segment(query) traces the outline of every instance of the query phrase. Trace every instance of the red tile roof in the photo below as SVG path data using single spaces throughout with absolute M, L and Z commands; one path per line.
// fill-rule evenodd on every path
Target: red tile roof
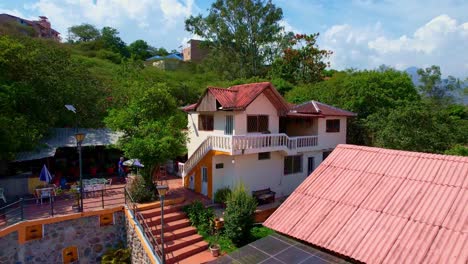
M 330 155 L 289 197 L 267 220 L 264 225 L 277 231 L 359 261 L 370 263 L 468 263 L 468 157 L 461 157 L 421 153 L 348 145 L 339 145 Z
M 289 116 L 301 117 L 316 116 L 320 117 L 329 116 L 356 116 L 356 114 L 348 111 L 315 101 L 308 102 L 298 105 L 287 103 L 281 95 L 277 91 L 270 82 L 262 82 L 258 83 L 254 83 L 238 85 L 227 88 L 209 87 L 201 97 L 198 103 L 183 107 L 182 109 L 187 112 L 196 110 L 202 99 L 207 93 L 211 93 L 217 100 L 224 110 L 245 110 L 247 106 L 255 100 L 260 94 L 264 93 L 267 97 L 280 112 Z
M 289 115 L 300 114 L 306 114 L 326 116 L 345 116 L 352 117 L 358 115 L 355 113 L 338 108 L 329 105 L 316 101 L 312 100 L 298 105 L 295 105 L 291 106 L 291 110 Z

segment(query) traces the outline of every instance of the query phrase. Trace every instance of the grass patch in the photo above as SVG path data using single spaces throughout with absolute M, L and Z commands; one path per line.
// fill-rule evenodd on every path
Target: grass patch
M 252 228 L 251 233 L 251 242 L 252 242 L 270 235 L 274 233 L 275 233 L 275 231 L 266 227 L 260 225 Z

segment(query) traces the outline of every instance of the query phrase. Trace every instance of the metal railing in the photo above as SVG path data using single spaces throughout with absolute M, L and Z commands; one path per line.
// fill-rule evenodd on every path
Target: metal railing
M 152 229 L 148 226 L 147 222 L 144 217 L 138 209 L 137 204 L 134 200 L 130 193 L 128 192 L 127 188 L 124 188 L 125 196 L 125 202 L 127 206 L 132 212 L 136 222 L 138 223 L 145 238 L 152 246 L 153 251 L 158 258 L 162 258 L 162 251 L 161 246 L 156 238 L 152 232 L 158 233 L 157 225 L 154 225 L 154 229 Z
M 22 198 L 1 208 L 0 209 L 0 230 L 9 226 L 25 220 L 32 220 L 42 218 L 53 217 L 57 215 L 65 215 L 78 212 L 79 204 L 79 193 L 64 193 L 48 197 L 26 198 Z M 83 192 L 83 204 L 84 202 L 83 211 L 92 211 L 124 205 L 124 186 L 120 187 L 107 187 L 104 189 L 96 191 L 87 191 Z

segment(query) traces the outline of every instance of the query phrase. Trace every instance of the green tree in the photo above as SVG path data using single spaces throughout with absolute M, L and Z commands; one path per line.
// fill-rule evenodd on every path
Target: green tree
M 98 39 L 101 35 L 99 30 L 94 26 L 90 24 L 84 23 L 80 25 L 73 26 L 68 29 L 69 31 L 68 41 L 71 42 L 85 42 L 94 41 Z
M 142 40 L 136 40 L 128 46 L 129 51 L 132 56 L 139 60 L 143 60 L 147 59 L 152 56 L 152 52 L 151 54 L 152 49 L 151 48 L 146 41 Z
M 277 45 L 283 37 L 282 33 L 283 29 L 279 23 L 283 16 L 282 10 L 274 5 L 271 0 L 266 1 L 260 0 L 216 0 L 211 6 L 209 13 L 205 18 L 201 15 L 195 16 L 190 16 L 185 22 L 186 30 L 192 33 L 202 37 L 206 40 L 205 45 L 209 46 L 212 52 L 211 60 L 219 62 L 215 65 L 224 65 L 224 69 L 228 71 L 232 78 L 236 78 L 241 77 L 246 78 L 262 74 L 264 63 L 273 59 L 275 55 L 273 47 Z
M 285 95 L 287 100 L 295 103 L 299 103 L 311 100 L 315 100 L 348 110 L 357 113 L 359 117 L 349 120 L 347 130 L 349 143 L 358 144 L 371 145 L 372 143 L 365 119 L 370 115 L 378 112 L 384 109 L 393 109 L 404 105 L 408 102 L 419 102 L 420 98 L 411 80 L 407 74 L 391 69 L 386 70 L 358 71 L 337 72 L 329 80 L 312 84 L 305 84 L 297 86 Z
M 242 184 L 234 188 L 234 189 L 226 202 L 226 208 L 224 216 L 225 224 L 224 226 L 225 230 L 225 235 L 237 246 L 241 246 L 249 242 L 251 230 L 254 223 L 254 215 L 257 205 L 256 200 L 246 192 L 245 188 Z
M 274 61 L 270 73 L 271 77 L 278 77 L 293 83 L 312 83 L 322 81 L 325 68 L 330 65 L 324 61 L 333 53 L 330 51 L 319 49 L 316 43 L 319 33 L 314 34 L 296 34 L 289 42 L 288 46 L 283 52 L 283 56 Z
M 421 93 L 438 104 L 445 104 L 450 103 L 454 99 L 447 93 L 461 88 L 460 84 L 460 80 L 450 75 L 446 81 L 442 81 L 440 67 L 435 65 L 434 65 L 425 69 L 418 69 L 417 73 L 420 77 L 421 84 L 418 87 Z
M 442 111 L 434 110 L 432 104 L 428 103 L 408 103 L 407 105 L 386 111 L 379 112 L 368 117 L 367 124 L 372 132 L 373 142 L 375 146 L 397 149 L 426 152 L 430 152 L 441 153 L 455 145 L 460 141 L 467 142 L 468 138 L 466 134 L 468 127 L 466 121 L 450 117 L 446 112 Z
M 466 146 L 459 145 L 455 145 L 455 146 L 445 151 L 444 154 L 451 155 L 464 156 L 468 156 L 468 147 Z
M 136 82 L 133 86 L 133 91 L 129 96 L 128 104 L 122 107 L 109 110 L 109 116 L 105 118 L 106 125 L 114 130 L 123 132 L 123 135 L 119 141 L 118 144 L 127 157 L 136 158 L 140 159 L 145 166 L 142 172 L 142 176 L 148 181 L 150 181 L 155 169 L 158 165 L 163 164 L 169 159 L 182 155 L 186 152 L 186 134 L 182 131 L 186 126 L 186 119 L 183 113 L 179 110 L 173 97 L 169 94 L 167 85 L 161 84 L 154 85 L 149 87 L 145 84 Z
M 89 127 L 100 126 L 105 110 L 102 103 L 104 96 L 104 90 L 99 81 L 89 72 L 88 67 L 71 56 L 68 49 L 64 48 L 62 44 L 39 39 L 25 38 L 13 38 L 6 36 L 0 36 L 0 128 L 1 132 L 0 141 L 0 158 L 8 159 L 13 158 L 15 153 L 33 148 L 42 137 L 48 132 L 49 128 L 69 126 L 75 124 L 75 118 L 63 108 L 65 104 L 73 104 L 80 110 L 79 121 L 82 126 Z
M 100 39 L 103 43 L 104 48 L 116 53 L 117 53 L 124 57 L 129 57 L 130 54 L 127 47 L 125 43 L 119 36 L 119 32 L 115 29 L 111 27 L 103 27 L 101 31 L 101 35 Z

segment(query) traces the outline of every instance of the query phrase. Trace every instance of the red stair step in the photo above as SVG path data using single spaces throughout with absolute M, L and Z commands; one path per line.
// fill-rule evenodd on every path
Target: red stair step
M 164 222 L 166 223 L 170 223 L 170 222 L 179 220 L 187 217 L 186 214 L 180 211 L 175 211 L 177 212 L 173 212 L 166 214 L 165 212 L 164 217 Z M 145 217 L 145 219 L 148 225 L 155 225 L 153 224 L 159 225 L 161 222 L 161 216 L 154 216 L 156 217 L 148 218 Z
M 161 215 L 161 209 L 159 206 L 158 208 L 154 208 L 140 211 L 140 212 L 145 218 L 149 218 L 156 217 Z M 179 211 L 182 211 L 182 209 L 184 205 L 180 204 L 176 204 L 178 205 L 166 206 L 164 208 L 164 213 L 166 214 Z
M 164 233 L 164 238 L 165 242 L 167 242 L 178 239 L 183 237 L 190 236 L 194 234 L 197 234 L 197 229 L 192 226 L 188 226 L 186 227 L 185 227 L 177 229 L 167 232 Z M 160 243 L 160 233 L 159 233 L 155 236 L 156 238 L 158 243 Z
M 199 241 L 199 242 L 192 244 L 174 251 L 169 253 L 170 254 L 166 254 L 166 263 L 168 264 L 172 264 L 176 263 L 181 260 L 189 257 L 205 250 L 208 248 L 208 243 L 204 241 Z
M 187 236 L 170 241 L 165 241 L 164 245 L 166 254 L 196 243 L 202 241 L 203 237 L 197 234 L 192 234 L 194 235 Z
M 189 220 L 187 218 L 183 218 L 183 219 L 178 220 L 164 223 L 164 232 L 167 232 L 175 230 L 180 228 L 187 227 L 191 225 Z M 154 235 L 159 236 L 161 231 L 161 226 L 160 224 L 156 225 L 156 224 L 149 225 L 149 222 L 148 225 Z

